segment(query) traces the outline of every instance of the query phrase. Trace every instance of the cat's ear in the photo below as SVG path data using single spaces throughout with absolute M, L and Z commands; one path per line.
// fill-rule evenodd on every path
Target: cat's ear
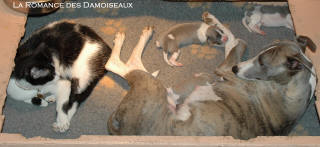
M 50 69 L 46 68 L 44 68 L 32 67 L 30 71 L 30 74 L 33 79 L 36 79 L 48 76 L 50 73 Z

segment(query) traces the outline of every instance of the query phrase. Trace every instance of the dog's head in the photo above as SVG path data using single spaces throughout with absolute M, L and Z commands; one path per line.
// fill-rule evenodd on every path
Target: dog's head
M 302 71 L 307 70 L 313 74 L 312 70 L 312 64 L 310 60 L 305 56 L 304 52 L 306 47 L 308 47 L 313 51 L 315 51 L 316 47 L 309 37 L 301 36 L 303 37 L 298 37 L 296 42 L 292 41 L 281 41 L 273 44 L 267 47 L 266 49 L 256 56 L 248 61 L 242 62 L 232 67 L 232 71 L 239 77 L 244 79 L 253 80 L 272 80 L 282 84 L 289 82 L 292 76 L 296 75 L 298 72 Z
M 222 45 L 227 42 L 228 38 L 221 29 L 216 26 L 218 25 L 212 25 L 214 26 L 209 26 L 209 28 L 208 28 L 206 33 L 207 39 L 207 41 L 210 46 L 217 45 Z
M 14 77 L 19 80 L 25 80 L 31 84 L 34 85 L 41 85 L 46 83 L 54 79 L 55 73 L 54 66 L 53 68 L 52 62 L 52 58 L 48 52 L 44 52 L 43 48 L 44 48 L 48 47 L 44 44 L 46 43 L 41 43 L 35 48 L 30 48 L 29 46 L 23 45 L 18 48 L 17 54 L 15 58 L 15 65 L 13 73 Z M 28 49 L 24 48 L 28 46 Z

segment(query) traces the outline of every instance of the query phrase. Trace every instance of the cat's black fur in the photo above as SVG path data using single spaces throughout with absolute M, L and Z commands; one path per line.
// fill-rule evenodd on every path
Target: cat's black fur
M 39 88 L 43 85 L 44 86 L 50 82 L 57 80 L 69 80 L 71 84 L 70 90 L 71 89 L 70 95 L 67 102 L 63 104 L 62 108 L 64 113 L 67 115 L 69 110 L 76 101 L 78 105 L 85 100 L 90 94 L 94 87 L 106 72 L 105 67 L 104 67 L 111 53 L 110 47 L 90 28 L 86 26 L 63 21 L 61 22 L 55 22 L 44 27 L 35 32 L 30 38 L 19 46 L 14 60 L 15 64 L 14 70 L 11 78 L 15 78 L 17 81 L 24 80 L 32 86 Z M 80 72 L 77 78 L 67 70 L 72 70 L 74 64 L 77 60 L 87 42 L 93 43 L 97 45 L 99 49 L 90 56 L 88 56 L 88 72 L 90 73 L 89 82 L 85 87 L 79 87 L 79 81 L 82 77 Z M 38 105 L 42 103 L 32 99 L 32 103 Z M 57 66 L 54 62 L 54 58 L 58 60 L 59 65 Z M 60 101 L 58 97 L 56 101 Z M 59 132 L 64 132 L 64 130 Z

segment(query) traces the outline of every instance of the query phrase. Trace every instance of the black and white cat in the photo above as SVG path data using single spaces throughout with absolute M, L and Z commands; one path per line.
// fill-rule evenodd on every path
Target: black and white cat
M 71 23 L 64 21 L 58 21 L 50 24 L 38 30 L 25 42 L 18 47 L 15 59 L 14 58 L 15 65 L 7 90 L 7 94 L 14 99 L 44 106 L 48 105 L 47 101 L 56 101 L 57 118 L 55 123 L 53 123 L 53 130 L 60 132 L 64 132 L 69 129 L 70 121 L 76 111 L 78 106 L 87 98 L 97 83 L 103 76 L 106 72 L 105 65 L 111 53 L 111 49 L 93 30 L 86 26 L 78 24 Z M 37 98 L 37 94 L 47 95 L 42 99 Z

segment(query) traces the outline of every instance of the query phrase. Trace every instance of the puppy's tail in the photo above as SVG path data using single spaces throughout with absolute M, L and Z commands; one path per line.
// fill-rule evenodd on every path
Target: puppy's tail
M 252 31 L 249 27 L 247 23 L 247 22 L 249 19 L 249 17 L 247 15 L 247 10 L 244 14 L 244 17 L 242 19 L 242 23 L 249 32 L 253 32 Z

